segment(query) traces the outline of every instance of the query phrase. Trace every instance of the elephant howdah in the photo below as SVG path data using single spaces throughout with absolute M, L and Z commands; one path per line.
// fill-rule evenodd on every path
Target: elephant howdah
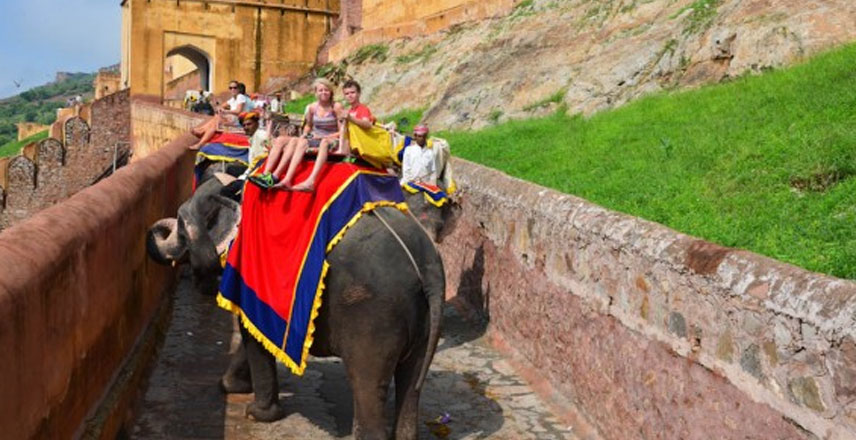
M 376 206 L 350 218 L 347 233 L 339 234 L 340 242 L 323 250 L 329 270 L 323 280 L 324 287 L 314 323 L 315 330 L 309 351 L 313 356 L 337 356 L 342 357 L 354 395 L 354 433 L 356 438 L 388 438 L 383 408 L 390 382 L 395 379 L 396 391 L 395 438 L 417 438 L 419 393 L 439 339 L 445 284 L 442 261 L 430 237 L 438 237 L 448 211 L 429 206 L 420 194 L 407 200 L 419 204 L 412 210 L 422 225 L 411 214 L 393 206 Z M 240 242 L 256 206 L 272 194 L 259 190 L 251 202 L 249 185 L 243 208 L 237 203 L 243 183 L 222 176 L 202 182 L 193 197 L 181 207 L 178 219 L 164 219 L 149 231 L 149 250 L 155 260 L 189 262 L 195 290 L 214 295 L 221 270 L 218 251 L 234 237 L 234 227 L 240 220 L 242 227 L 236 244 Z M 277 398 L 278 390 L 274 357 L 257 338 L 258 333 L 243 327 L 241 347 L 235 354 L 221 384 L 227 392 L 255 392 L 255 398 L 246 411 L 257 420 L 271 421 L 285 416 Z M 233 258 L 252 258 L 252 253 L 239 252 Z M 353 166 L 344 164 L 329 164 L 325 167 Z

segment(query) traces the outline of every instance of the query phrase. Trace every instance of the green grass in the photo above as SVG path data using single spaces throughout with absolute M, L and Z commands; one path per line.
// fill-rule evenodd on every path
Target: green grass
M 397 125 L 397 131 L 401 133 L 409 134 L 416 125 L 421 121 L 425 108 L 419 108 L 417 109 L 406 109 L 394 114 L 379 118 L 379 120 L 385 123 L 388 122 L 395 122 Z
M 285 113 L 304 114 L 306 107 L 310 104 L 314 102 L 316 98 L 314 94 L 310 93 L 299 98 L 291 101 L 287 102 L 283 107 Z
M 0 157 L 7 157 L 17 155 L 23 147 L 32 142 L 37 142 L 47 138 L 50 131 L 46 130 L 30 136 L 22 140 L 18 141 L 9 142 L 1 146 L 0 147 Z
M 804 64 L 758 76 L 745 76 L 731 82 L 687 92 L 662 93 L 642 99 L 621 108 L 585 118 L 565 116 L 562 112 L 547 118 L 507 122 L 481 131 L 443 133 L 452 144 L 455 154 L 545 186 L 576 195 L 606 207 L 659 222 L 677 230 L 731 247 L 743 248 L 809 269 L 856 280 L 856 45 L 823 54 Z
M 380 43 L 372 44 L 360 47 L 348 60 L 353 64 L 360 64 L 369 60 L 381 62 L 386 60 L 389 48 L 386 44 Z
M 407 54 L 396 57 L 395 60 L 397 64 L 408 64 L 417 61 L 424 62 L 428 60 L 438 50 L 435 44 L 427 44 L 418 50 Z

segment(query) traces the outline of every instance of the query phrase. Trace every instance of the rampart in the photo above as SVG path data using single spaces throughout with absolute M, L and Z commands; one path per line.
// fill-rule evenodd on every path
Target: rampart
M 50 127 L 46 125 L 36 123 L 26 122 L 21 122 L 16 124 L 18 132 L 17 138 L 19 142 L 20 141 L 25 139 L 36 134 L 49 129 Z
M 143 357 L 152 357 L 151 346 L 142 336 L 164 309 L 164 297 L 174 285 L 174 269 L 154 264 L 145 253 L 145 232 L 152 222 L 175 213 L 179 205 L 189 194 L 193 157 L 185 148 L 196 139 L 186 134 L 178 138 L 156 154 L 122 169 L 110 177 L 0 233 L 0 261 L 7 270 L 0 272 L 0 350 L 6 359 L 0 366 L 0 426 L 5 438 L 72 438 L 74 434 L 92 438 L 115 438 L 121 419 L 126 416 L 130 398 L 125 394 L 111 392 L 109 386 L 139 379 L 140 374 L 125 374 L 121 368 L 135 349 L 149 349 Z
M 206 120 L 210 117 L 177 109 L 168 108 L 155 103 L 139 99 L 133 99 L 130 107 L 131 131 L 131 137 L 134 150 L 134 160 L 138 160 L 148 156 L 170 141 L 187 132 L 192 128 Z
M 0 186 L 2 190 L 2 203 L 0 207 L 0 229 L 5 228 L 33 214 L 66 198 L 96 181 L 107 172 L 111 172 L 114 161 L 129 154 L 130 120 L 128 92 L 124 90 L 95 101 L 83 111 L 77 111 L 89 118 L 89 122 L 81 116 L 65 115 L 51 127 L 51 137 L 25 147 L 20 155 L 9 158 L 0 159 Z
M 521 181 L 466 161 L 456 160 L 462 193 L 462 214 L 453 233 L 441 244 L 452 302 L 470 305 L 489 325 L 493 340 L 507 351 L 553 401 L 583 415 L 606 439 L 807 438 L 856 439 L 856 284 L 800 269 L 745 251 L 721 247 L 630 216 L 612 212 L 578 198 Z
M 504 14 L 510 11 L 519 0 L 432 0 L 428 1 L 410 0 L 395 1 L 381 0 L 365 0 L 361 2 L 347 1 L 342 3 L 343 13 L 333 41 L 328 50 L 327 56 L 322 56 L 322 61 L 339 61 L 363 46 L 399 38 L 430 34 L 463 22 L 483 19 Z

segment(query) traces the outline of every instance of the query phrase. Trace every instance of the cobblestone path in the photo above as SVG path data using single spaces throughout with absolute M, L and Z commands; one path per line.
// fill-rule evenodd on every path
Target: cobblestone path
M 223 395 L 218 388 L 218 379 L 227 366 L 233 320 L 228 313 L 217 308 L 212 299 L 189 293 L 186 278 L 180 285 L 175 299 L 172 322 L 148 384 L 148 388 L 138 405 L 137 417 L 129 435 L 136 439 L 330 439 L 351 438 L 352 410 L 351 397 L 343 367 L 338 359 L 312 359 L 303 377 L 292 376 L 282 364 L 279 371 L 281 398 L 288 412 L 286 419 L 270 424 L 256 423 L 244 417 L 244 410 L 253 395 Z M 570 429 L 553 416 L 504 360 L 486 344 L 480 330 L 467 324 L 448 306 L 444 319 L 444 332 L 421 398 L 421 439 L 574 439 Z M 447 413 L 451 419 L 445 424 L 432 422 Z M 392 413 L 392 398 L 387 410 Z

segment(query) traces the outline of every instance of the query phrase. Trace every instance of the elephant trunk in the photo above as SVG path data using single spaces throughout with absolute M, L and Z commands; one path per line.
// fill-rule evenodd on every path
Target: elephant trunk
M 187 244 L 184 237 L 179 233 L 178 222 L 176 218 L 165 218 L 158 221 L 152 225 L 147 234 L 147 251 L 150 257 L 156 262 L 160 264 L 167 265 L 174 263 L 181 263 L 187 260 Z

